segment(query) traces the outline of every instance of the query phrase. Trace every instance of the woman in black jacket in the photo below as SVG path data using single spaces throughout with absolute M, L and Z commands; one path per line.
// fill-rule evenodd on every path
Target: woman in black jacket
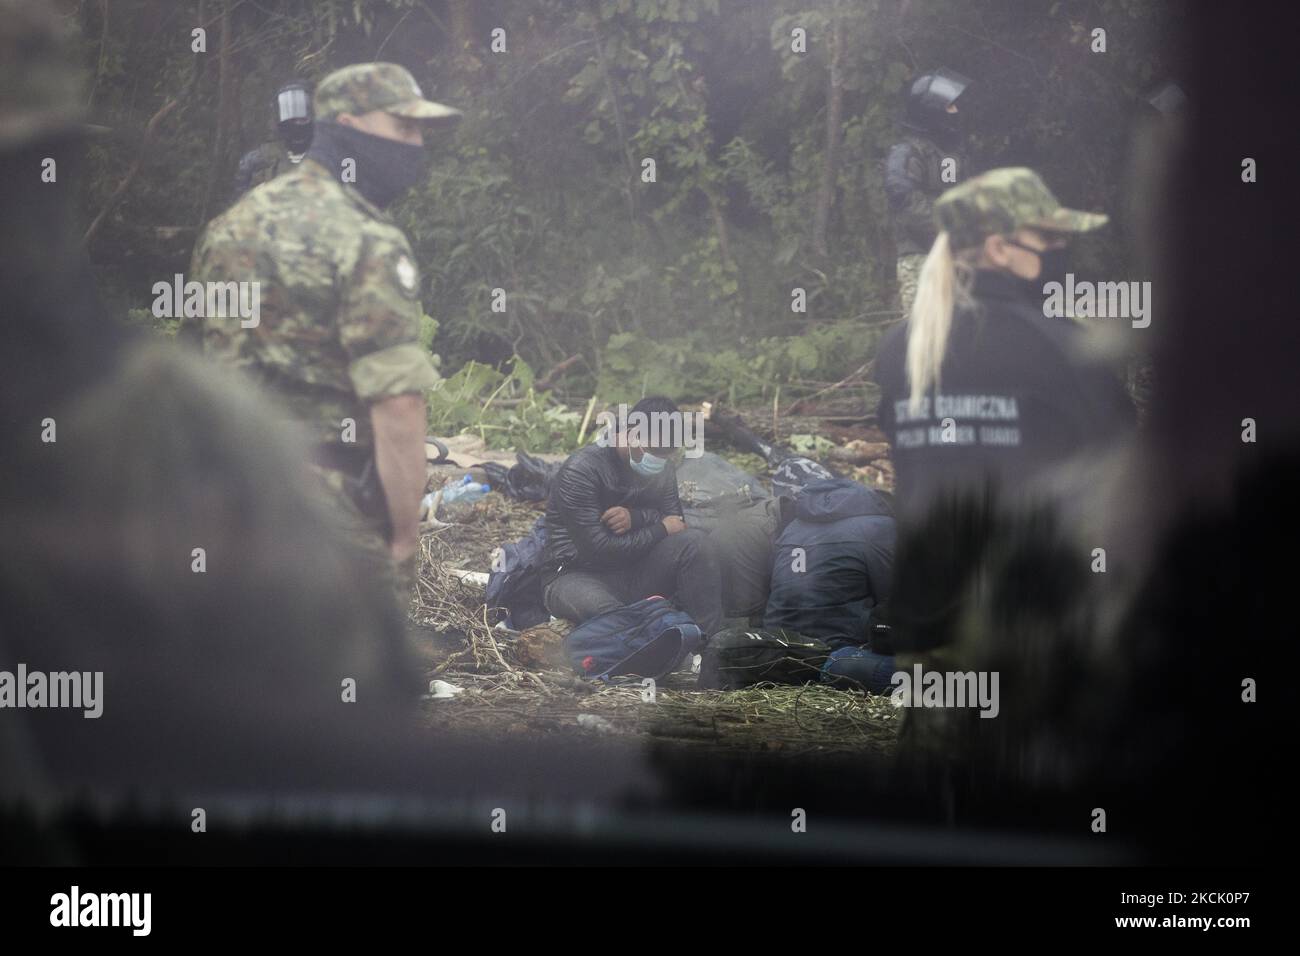
M 1107 216 L 1062 208 L 1035 172 L 1022 167 L 992 170 L 946 192 L 934 205 L 939 232 L 923 266 L 917 297 L 907 322 L 893 329 L 881 344 L 875 375 L 881 390 L 878 420 L 892 443 L 899 516 L 916 516 L 947 491 L 975 489 L 1013 496 L 1042 471 L 1091 446 L 1115 440 L 1133 421 L 1133 408 L 1117 377 L 1086 359 L 1082 350 L 1083 329 L 1072 319 L 1051 313 L 1050 283 L 1065 278 L 1062 262 L 1069 237 L 1105 225 Z

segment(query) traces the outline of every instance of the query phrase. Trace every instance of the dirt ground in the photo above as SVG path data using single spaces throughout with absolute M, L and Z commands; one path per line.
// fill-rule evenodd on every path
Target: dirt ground
M 660 681 L 652 696 L 640 684 L 629 686 L 597 685 L 577 678 L 562 656 L 563 622 L 519 634 L 496 628 L 484 605 L 482 585 L 462 581 L 456 571 L 488 571 L 494 547 L 525 535 L 540 513 L 541 504 L 522 503 L 493 492 L 446 528 L 423 533 L 417 592 L 410 609 L 411 634 L 422 659 L 430 691 L 423 702 L 423 719 L 442 735 L 523 739 L 563 735 L 595 735 L 660 746 L 752 752 L 843 753 L 890 754 L 895 749 L 901 714 L 887 698 L 817 686 L 760 686 L 733 691 L 700 690 L 689 667 Z M 764 478 L 761 459 L 722 448 L 712 449 Z M 841 441 L 874 439 L 870 431 L 845 430 Z M 795 432 L 814 423 L 794 420 L 782 423 Z

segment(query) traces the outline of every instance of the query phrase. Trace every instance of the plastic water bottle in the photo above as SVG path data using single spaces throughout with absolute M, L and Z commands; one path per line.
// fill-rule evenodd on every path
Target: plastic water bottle
M 460 482 L 454 484 L 450 482 L 442 489 L 442 504 L 448 515 L 465 513 L 469 511 L 475 502 L 482 499 L 491 489 L 490 484 L 474 482 L 470 475 L 466 474 Z
M 446 504 L 459 501 L 469 503 L 479 500 L 490 491 L 490 484 L 474 482 L 471 475 L 466 474 L 459 483 L 449 483 L 444 487 L 442 502 Z

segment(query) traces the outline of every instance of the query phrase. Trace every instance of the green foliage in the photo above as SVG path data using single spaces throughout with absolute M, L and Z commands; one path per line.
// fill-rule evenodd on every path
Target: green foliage
M 142 328 L 169 338 L 175 337 L 180 327 L 180 318 L 159 318 L 154 316 L 152 310 L 148 308 L 135 308 L 127 311 L 126 316 L 126 321 L 128 325 Z
M 422 314 L 420 323 L 419 340 L 421 346 L 427 350 L 432 350 L 433 343 L 439 327 L 438 321 L 426 314 Z M 435 364 L 440 357 L 434 354 Z
M 839 379 L 868 361 L 894 297 L 892 241 L 881 166 L 898 133 L 899 95 L 912 74 L 943 63 L 976 79 L 966 114 L 972 168 L 1021 163 L 1036 166 L 1065 203 L 1119 213 L 1135 95 L 1169 68 L 1158 41 L 1169 32 L 1171 15 L 1161 4 L 1130 0 L 1004 0 L 971 4 L 960 0 L 623 0 L 427 3 L 422 0 L 283 0 L 274 4 L 211 0 L 118 0 L 78 4 L 94 119 L 114 129 L 113 138 L 91 143 L 83 188 L 89 215 L 97 213 L 131 167 L 146 123 L 170 97 L 179 99 L 144 156 L 141 170 L 90 246 L 110 307 L 146 325 L 152 283 L 185 269 L 197 230 L 225 206 L 238 156 L 274 136 L 269 104 L 276 86 L 293 76 L 313 83 L 341 65 L 380 58 L 409 66 L 427 95 L 466 110 L 456 132 L 433 134 L 431 174 L 392 210 L 411 240 L 423 280 L 421 340 L 457 372 L 431 412 L 445 425 L 562 444 L 577 426 L 546 417 L 555 403 L 521 386 L 521 362 L 544 370 L 577 353 L 585 360 L 564 382 L 575 399 L 623 400 L 656 390 L 681 398 L 766 399 L 777 385 Z M 812 233 L 827 174 L 827 111 L 835 29 L 845 38 L 837 64 L 842 111 L 823 251 Z M 1122 215 L 1082 252 L 1087 266 L 1121 276 L 1126 263 Z M 231 31 L 224 115 L 219 56 L 222 11 Z M 200 21 L 208 26 L 208 53 L 196 56 L 180 38 Z M 1108 27 L 1106 55 L 1088 52 L 1088 27 Z M 487 51 L 490 29 L 501 26 L 509 38 L 509 56 Z M 806 290 L 807 314 L 791 313 L 791 289 Z M 807 53 L 791 51 L 791 30 L 807 31 Z M 481 408 L 497 387 L 513 404 Z M 656 160 L 656 182 L 640 178 L 644 158 Z M 506 311 L 492 312 L 493 289 L 505 290 Z M 522 356 L 507 374 L 494 366 L 508 355 Z
M 788 445 L 796 453 L 808 457 L 819 458 L 826 454 L 831 448 L 835 447 L 834 442 L 819 435 L 798 433 L 789 435 Z
M 862 365 L 873 353 L 882 328 L 849 321 L 818 326 L 799 336 L 771 336 L 744 343 L 721 343 L 706 333 L 655 341 L 629 333 L 613 335 L 607 343 L 597 393 L 606 402 L 633 402 L 648 394 L 665 394 L 683 402 L 724 398 L 731 404 L 770 396 L 774 387 L 804 378 L 815 372 L 825 376 L 843 377 Z
M 528 451 L 566 452 L 577 449 L 582 416 L 557 403 L 547 393 L 539 393 L 533 386 L 533 372 L 526 362 L 516 358 L 510 373 L 503 373 L 477 362 L 469 362 L 428 395 L 430 431 L 436 435 L 449 435 L 467 432 L 480 434 L 490 448 L 515 448 Z

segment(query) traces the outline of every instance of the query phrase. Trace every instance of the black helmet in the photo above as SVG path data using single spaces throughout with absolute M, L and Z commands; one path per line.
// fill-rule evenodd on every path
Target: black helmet
M 303 83 L 293 82 L 281 87 L 276 93 L 274 104 L 278 133 L 290 152 L 300 154 L 306 152 L 312 142 L 313 134 L 313 124 L 310 97 Z
M 912 82 L 907 97 L 907 119 L 913 125 L 932 131 L 953 131 L 956 125 L 951 115 L 946 112 L 948 107 L 958 100 L 972 81 L 968 77 L 946 68 L 939 68 L 919 76 Z

